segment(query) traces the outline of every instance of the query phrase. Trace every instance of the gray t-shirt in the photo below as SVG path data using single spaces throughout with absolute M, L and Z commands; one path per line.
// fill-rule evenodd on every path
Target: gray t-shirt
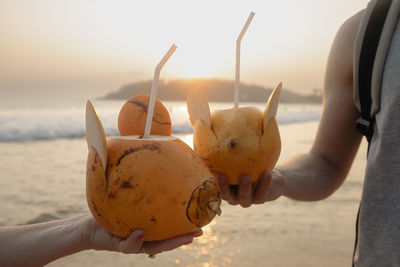
M 373 137 L 370 146 L 361 204 L 359 226 L 359 236 L 356 260 L 356 266 L 377 266 L 381 267 L 390 266 L 400 266 L 400 19 L 393 34 L 390 48 L 387 56 L 383 73 L 380 104 L 380 110 L 376 115 L 376 122 Z

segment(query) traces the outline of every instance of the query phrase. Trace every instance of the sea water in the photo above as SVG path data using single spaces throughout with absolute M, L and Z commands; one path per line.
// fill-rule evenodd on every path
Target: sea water
M 85 136 L 85 103 L 82 101 L 72 101 L 69 104 L 62 101 L 56 101 L 48 103 L 25 103 L 25 105 L 17 106 L 13 102 L 12 104 L 0 106 L 0 142 L 23 142 L 39 140 L 51 140 L 63 138 L 80 138 Z M 321 112 L 321 105 L 317 104 L 290 104 L 282 103 L 279 107 L 277 117 L 278 125 L 318 120 Z M 92 101 L 98 113 L 101 120 L 107 136 L 112 136 L 119 135 L 117 124 L 118 118 L 118 113 L 125 101 L 105 100 L 94 99 Z M 186 105 L 184 102 L 171 102 L 165 101 L 164 104 L 170 112 L 172 123 L 173 134 L 182 134 L 191 133 L 193 129 L 189 121 Z M 232 103 L 211 103 L 210 106 L 211 111 L 218 109 L 225 109 L 232 108 Z M 241 106 L 255 106 L 265 110 L 265 103 L 242 103 Z

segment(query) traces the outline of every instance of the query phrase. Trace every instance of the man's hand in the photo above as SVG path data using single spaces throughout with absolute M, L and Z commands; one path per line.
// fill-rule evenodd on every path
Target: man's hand
M 221 190 L 222 198 L 232 205 L 240 205 L 243 207 L 248 207 L 254 204 L 262 204 L 268 201 L 274 200 L 278 198 L 283 194 L 285 183 L 281 175 L 276 169 L 271 172 L 266 172 L 261 175 L 259 179 L 256 183 L 251 183 L 250 177 L 246 175 L 242 175 L 239 180 L 239 185 L 235 186 L 229 185 L 227 178 L 223 175 L 218 175 L 217 179 L 219 183 Z

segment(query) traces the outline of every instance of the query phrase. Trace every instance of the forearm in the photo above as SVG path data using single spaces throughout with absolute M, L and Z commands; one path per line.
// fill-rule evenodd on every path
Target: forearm
M 83 217 L 77 217 L 69 219 L 61 220 L 31 225 L 0 228 L 0 266 L 42 266 L 58 258 L 72 254 L 82 250 L 86 249 L 82 240 L 82 226 L 81 221 Z
M 304 154 L 285 164 L 277 167 L 276 170 L 281 174 L 285 184 L 283 192 L 284 196 L 297 200 L 306 201 L 317 201 L 328 197 L 341 185 L 347 175 L 347 171 L 343 170 L 325 158 L 314 153 L 310 153 Z

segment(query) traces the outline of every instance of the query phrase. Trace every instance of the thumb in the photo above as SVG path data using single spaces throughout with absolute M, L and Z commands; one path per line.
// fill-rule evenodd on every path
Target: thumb
M 120 239 L 116 247 L 117 251 L 127 254 L 132 253 L 139 253 L 143 252 L 142 249 L 143 244 L 145 237 L 145 232 L 142 230 L 137 230 L 133 232 L 132 232 L 130 236 L 126 239 Z

